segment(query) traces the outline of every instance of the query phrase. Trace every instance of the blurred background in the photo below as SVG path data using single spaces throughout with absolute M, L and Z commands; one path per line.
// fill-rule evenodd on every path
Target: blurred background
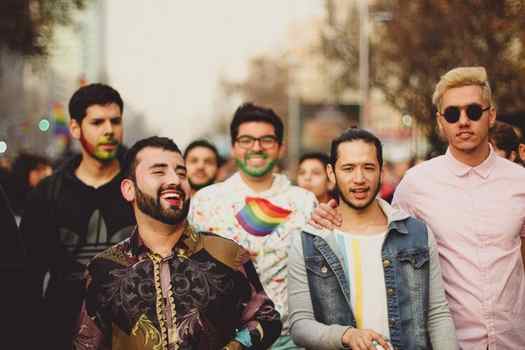
M 442 153 L 445 148 L 436 131 L 431 99 L 434 86 L 441 75 L 457 65 L 482 65 L 487 68 L 497 103 L 498 118 L 523 129 L 525 117 L 525 2 L 513 0 L 424 0 L 269 0 L 185 1 L 163 0 L 147 1 L 109 0 L 1 0 L 0 5 L 0 164 L 7 164 L 22 151 L 57 159 L 78 149 L 69 137 L 67 104 L 70 96 L 79 86 L 94 82 L 104 82 L 116 88 L 124 99 L 125 144 L 130 145 L 140 138 L 154 134 L 171 137 L 183 147 L 195 138 L 204 137 L 215 143 L 225 158 L 229 151 L 229 122 L 237 106 L 244 101 L 270 106 L 286 121 L 287 156 L 282 165 L 293 173 L 298 157 L 306 151 L 328 151 L 330 140 L 347 127 L 357 125 L 373 130 L 385 143 L 385 159 L 390 170 L 400 174 L 416 161 Z

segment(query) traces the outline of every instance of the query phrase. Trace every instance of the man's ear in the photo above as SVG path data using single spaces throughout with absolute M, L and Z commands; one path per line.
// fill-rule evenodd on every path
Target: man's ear
M 135 183 L 130 179 L 126 178 L 122 180 L 121 185 L 121 192 L 126 201 L 131 202 L 135 200 Z
M 79 123 L 74 119 L 72 117 L 69 123 L 69 129 L 72 136 L 74 138 L 78 140 L 81 136 L 81 127 Z
M 286 153 L 287 152 L 287 148 L 288 148 L 286 144 L 284 142 L 278 147 L 280 147 L 279 152 L 279 159 L 282 159 Z
M 489 112 L 489 127 L 495 126 L 494 125 L 496 121 L 497 115 L 496 109 L 493 107 L 491 107 L 488 112 Z
M 334 170 L 331 164 L 327 164 L 326 169 L 328 178 L 333 188 L 335 188 L 336 181 L 335 176 Z
M 515 161 L 518 155 L 518 153 L 514 150 L 512 150 L 510 155 L 509 156 L 509 160 L 513 162 Z
M 521 160 L 525 160 L 525 143 L 520 143 L 519 146 L 518 150 L 518 154 Z

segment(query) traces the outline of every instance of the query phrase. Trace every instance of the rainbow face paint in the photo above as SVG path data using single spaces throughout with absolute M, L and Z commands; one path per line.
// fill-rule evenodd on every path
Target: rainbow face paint
M 245 201 L 246 205 L 235 216 L 238 222 L 244 229 L 247 233 L 257 236 L 265 236 L 271 234 L 277 226 L 286 221 L 292 211 L 287 209 L 281 208 L 273 204 L 266 199 L 253 197 L 247 197 Z
M 85 150 L 96 159 L 104 162 L 109 161 L 115 159 L 117 155 L 118 145 L 118 141 L 111 137 L 101 136 L 97 141 L 95 145 L 92 144 L 87 141 L 83 134 L 82 134 L 80 138 L 80 142 Z
M 255 156 L 260 157 L 265 160 L 269 158 L 268 154 L 261 152 L 247 152 L 243 160 L 236 159 L 236 163 L 240 170 L 244 173 L 250 176 L 255 177 L 261 177 L 271 172 L 277 161 L 275 159 L 268 162 L 260 168 L 249 166 L 248 163 L 249 159 Z

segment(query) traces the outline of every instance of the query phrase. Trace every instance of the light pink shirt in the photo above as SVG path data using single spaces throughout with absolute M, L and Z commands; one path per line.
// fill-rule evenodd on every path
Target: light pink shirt
M 460 345 L 463 350 L 498 349 L 525 349 L 525 275 L 521 253 L 521 238 L 525 240 L 525 169 L 496 155 L 491 148 L 490 156 L 480 166 L 470 167 L 455 159 L 449 151 L 444 155 L 425 162 L 409 170 L 397 188 L 394 197 L 393 203 L 426 222 L 434 233 L 437 241 L 446 293 L 451 313 L 454 320 Z

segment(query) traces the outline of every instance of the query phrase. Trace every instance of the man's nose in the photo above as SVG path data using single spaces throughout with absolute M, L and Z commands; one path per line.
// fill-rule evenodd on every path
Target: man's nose
M 355 171 L 354 176 L 354 182 L 359 183 L 361 183 L 365 181 L 365 177 L 363 172 L 361 168 L 357 168 Z
M 111 122 L 109 120 L 104 123 L 104 133 L 107 134 L 113 134 L 113 126 Z
M 466 125 L 470 124 L 471 119 L 467 116 L 466 109 L 461 109 L 460 112 L 459 124 L 463 126 Z
M 255 139 L 253 144 L 252 149 L 257 150 L 262 150 L 261 141 L 260 139 Z

